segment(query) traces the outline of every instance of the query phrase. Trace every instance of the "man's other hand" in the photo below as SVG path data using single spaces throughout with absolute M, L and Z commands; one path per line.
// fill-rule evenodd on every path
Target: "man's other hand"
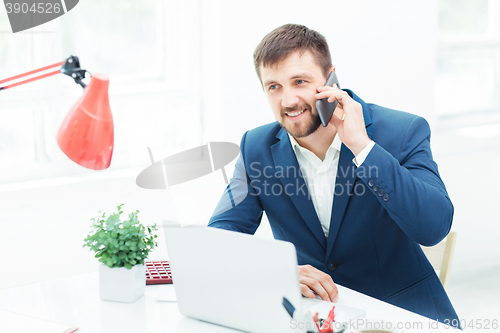
M 299 265 L 298 268 L 299 275 L 299 279 L 301 290 L 302 295 L 309 298 L 316 298 L 316 294 L 320 296 L 322 300 L 334 302 L 338 302 L 338 290 L 331 277 L 331 276 L 321 271 L 310 265 Z

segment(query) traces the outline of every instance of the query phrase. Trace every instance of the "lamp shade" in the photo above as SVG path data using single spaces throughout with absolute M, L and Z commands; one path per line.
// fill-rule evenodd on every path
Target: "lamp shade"
M 69 158 L 78 164 L 89 169 L 100 170 L 108 168 L 110 166 L 114 142 L 114 134 L 113 121 L 109 103 L 108 95 L 109 79 L 106 75 L 100 74 L 93 74 L 89 84 L 85 87 L 83 95 L 73 107 L 70 111 L 61 125 L 57 134 L 57 141 L 60 148 Z

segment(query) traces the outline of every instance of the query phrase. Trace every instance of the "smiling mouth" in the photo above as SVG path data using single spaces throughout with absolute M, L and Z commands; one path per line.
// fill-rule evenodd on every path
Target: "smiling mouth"
M 302 114 L 302 113 L 306 111 L 306 109 L 302 109 L 304 110 L 293 112 L 286 112 L 285 114 L 290 117 L 296 117 Z

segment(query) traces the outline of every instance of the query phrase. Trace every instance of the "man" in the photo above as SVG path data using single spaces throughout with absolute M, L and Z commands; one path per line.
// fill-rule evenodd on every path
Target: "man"
M 241 152 L 234 174 L 224 196 L 210 221 L 208 226 L 254 234 L 265 210 L 275 238 L 292 242 L 297 250 L 302 294 L 307 297 L 318 295 L 324 300 L 337 301 L 339 297 L 335 282 L 376 298 L 440 321 L 458 318 L 437 276 L 418 244 L 429 246 L 436 244 L 448 234 L 452 223 L 453 207 L 431 155 L 429 126 L 422 117 L 365 103 L 350 90 L 324 86 L 330 71 L 335 70 L 325 38 L 318 33 L 303 26 L 287 24 L 269 33 L 256 48 L 254 55 L 255 68 L 277 122 L 258 127 L 244 134 L 240 147 Z M 329 102 L 339 101 L 328 127 L 322 127 L 314 102 L 327 97 Z M 231 198 L 233 207 L 229 210 L 225 198 Z

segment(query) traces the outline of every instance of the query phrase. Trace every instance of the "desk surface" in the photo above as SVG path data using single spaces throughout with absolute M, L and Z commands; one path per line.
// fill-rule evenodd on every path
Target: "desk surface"
M 176 302 L 160 302 L 156 301 L 159 285 L 147 285 L 145 295 L 133 303 L 122 303 L 99 300 L 98 276 L 97 272 L 0 290 L 0 309 L 6 310 L 38 318 L 80 327 L 77 332 L 85 333 L 112 332 L 131 332 L 135 333 L 146 332 L 236 332 L 236 331 L 185 317 L 179 311 Z M 393 323 L 400 323 L 407 326 L 403 332 L 429 331 L 434 332 L 450 332 L 449 328 L 441 324 L 436 328 L 436 323 L 426 318 L 359 293 L 339 285 L 339 304 L 341 304 L 366 310 L 366 319 L 376 318 L 389 320 Z

